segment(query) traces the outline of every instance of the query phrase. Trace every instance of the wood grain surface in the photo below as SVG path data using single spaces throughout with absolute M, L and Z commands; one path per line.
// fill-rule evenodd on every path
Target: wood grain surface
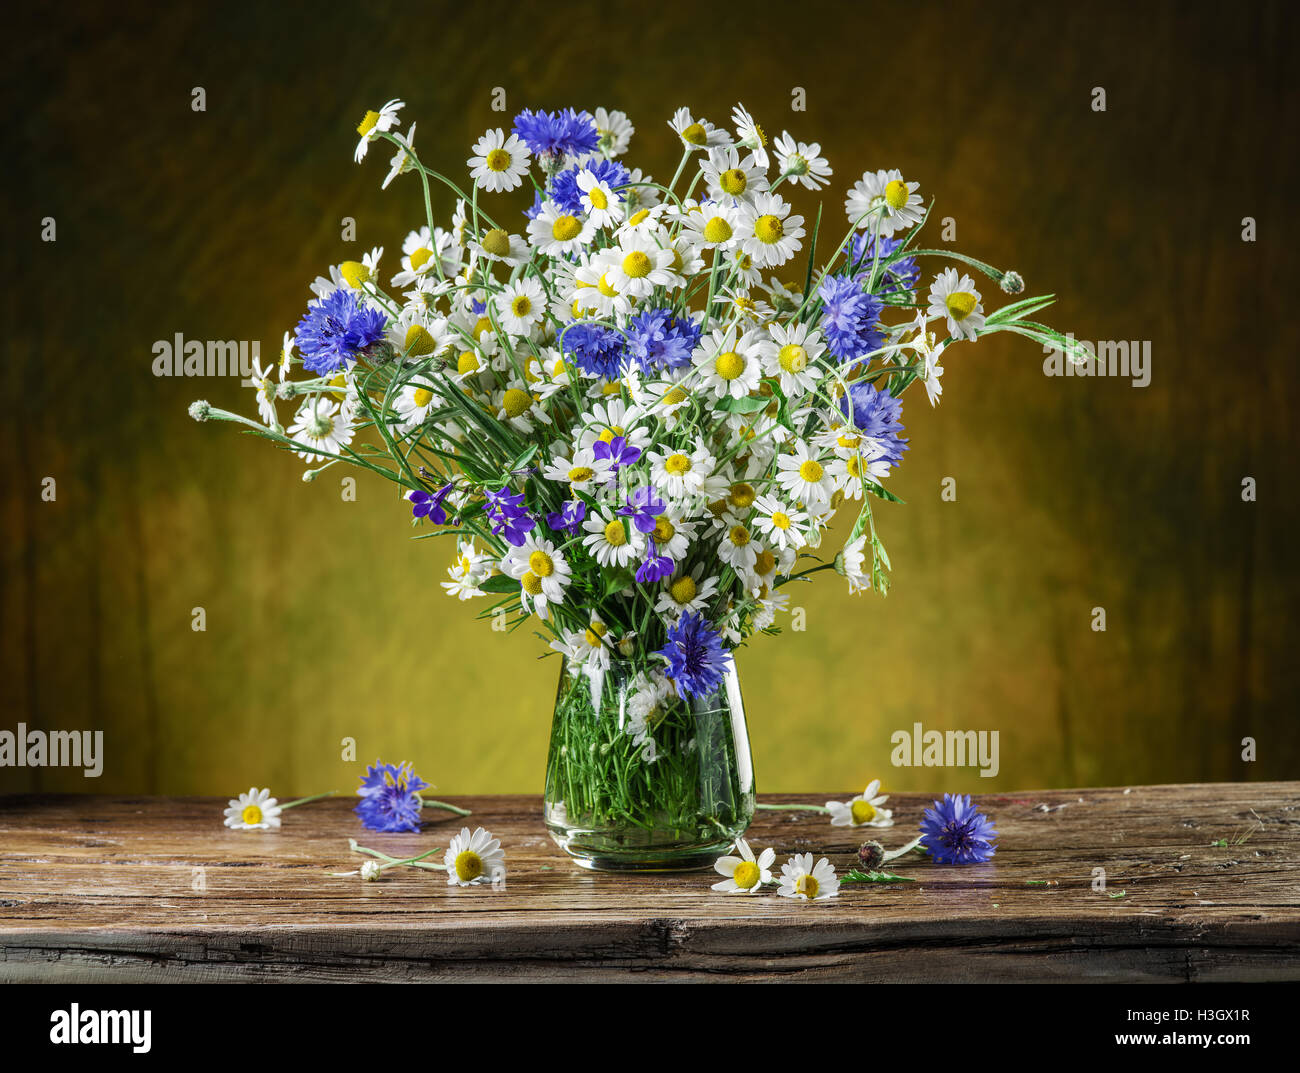
M 988 795 L 978 800 L 1001 831 L 1001 849 L 988 865 L 942 868 L 913 853 L 892 866 L 915 882 L 844 887 L 838 899 L 800 904 L 769 893 L 744 897 L 711 892 L 712 872 L 628 876 L 587 872 L 574 866 L 545 834 L 535 796 L 491 796 L 455 799 L 503 841 L 510 872 L 505 890 L 449 888 L 440 873 L 393 868 L 377 883 L 326 875 L 359 867 L 348 838 L 401 857 L 444 845 L 462 821 L 439 814 L 419 834 L 375 835 L 363 831 L 346 798 L 290 810 L 279 832 L 233 832 L 222 827 L 222 799 L 24 795 L 0 798 L 0 982 L 614 980 L 1163 981 L 1300 979 L 1300 782 L 1136 787 Z M 826 854 L 843 874 L 863 837 L 877 835 L 891 848 L 913 837 L 928 795 L 895 795 L 895 827 L 875 831 L 834 828 L 819 814 L 762 812 L 748 834 L 755 848 Z M 767 802 L 822 802 L 838 795 L 766 796 Z M 1106 891 L 1093 889 L 1095 868 L 1106 870 Z

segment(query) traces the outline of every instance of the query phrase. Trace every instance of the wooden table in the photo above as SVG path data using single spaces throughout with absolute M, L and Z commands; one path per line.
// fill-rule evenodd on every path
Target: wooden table
M 711 892 L 712 873 L 609 875 L 577 869 L 545 836 L 536 797 L 498 796 L 454 799 L 503 840 L 510 872 L 505 890 L 448 888 L 441 874 L 394 868 L 379 883 L 326 875 L 359 867 L 348 838 L 401 857 L 442 845 L 461 822 L 442 813 L 418 835 L 376 835 L 362 831 L 347 798 L 310 804 L 286 813 L 280 832 L 233 832 L 222 827 L 223 800 L 31 795 L 0 798 L 0 981 L 425 981 L 472 979 L 643 979 L 1003 981 L 1300 979 L 1300 782 L 1042 791 L 979 798 L 1001 831 L 1002 847 L 989 865 L 941 867 L 914 853 L 891 866 L 916 882 L 845 887 L 838 898 L 815 904 Z M 761 812 L 748 835 L 754 846 L 828 855 L 842 874 L 863 838 L 877 834 L 891 848 L 912 837 L 928 796 L 901 794 L 892 799 L 898 825 L 881 831 L 834 828 L 819 814 Z M 766 802 L 820 802 L 852 795 L 766 796 Z M 1093 889 L 1096 868 L 1105 868 L 1105 891 Z

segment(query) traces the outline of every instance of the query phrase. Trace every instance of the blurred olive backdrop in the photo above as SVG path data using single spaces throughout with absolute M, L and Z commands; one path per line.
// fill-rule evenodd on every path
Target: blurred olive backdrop
M 913 444 L 892 486 L 909 503 L 877 512 L 896 569 L 890 597 L 849 597 L 840 578 L 794 589 L 808 629 L 760 641 L 739 655 L 760 789 L 854 788 L 879 775 L 891 789 L 992 789 L 1296 776 L 1300 768 L 1296 644 L 1295 328 L 1296 32 L 1289 5 L 895 5 L 693 7 L 488 4 L 153 6 L 71 3 L 11 22 L 4 76 L 9 153 L 4 325 L 2 726 L 104 730 L 107 766 L 97 783 L 67 771 L 0 770 L 0 788 L 229 794 L 256 782 L 286 795 L 353 786 L 358 765 L 340 760 L 341 738 L 355 738 L 359 760 L 409 758 L 444 793 L 540 790 L 557 666 L 527 629 L 505 638 L 442 592 L 447 544 L 409 540 L 408 513 L 388 485 L 361 476 L 357 502 L 342 501 L 337 469 L 308 486 L 297 461 L 225 426 L 194 424 L 185 409 L 194 397 L 253 414 L 253 394 L 233 379 L 154 378 L 151 345 L 164 338 L 257 340 L 272 358 L 326 266 L 381 244 L 394 271 L 405 231 L 424 220 L 418 182 L 406 176 L 381 193 L 390 150 L 353 164 L 354 127 L 365 110 L 401 96 L 424 157 L 463 179 L 471 141 L 524 107 L 620 107 L 638 127 L 629 160 L 666 179 L 678 159 L 666 120 L 680 104 L 721 123 L 741 99 L 770 131 L 820 142 L 835 171 L 827 219 L 841 220 L 843 192 L 865 168 L 901 167 L 957 226 L 955 248 L 1024 274 L 1031 291 L 1060 295 L 1046 320 L 1085 339 L 1151 340 L 1152 381 L 1047 378 L 1040 349 L 1007 336 L 950 351 L 940 408 L 909 394 L 904 413 Z M 1000 731 L 1001 774 L 889 768 L 889 734 L 914 724 Z M 1258 739 L 1258 761 L 1241 762 L 1244 736 Z M 357 220 L 357 242 L 340 242 L 342 218 Z M 1257 480 L 1258 502 L 1242 502 L 1242 478 Z M 491 111 L 492 88 L 505 88 L 508 112 Z M 1241 241 L 1245 216 L 1258 220 L 1258 241 Z M 957 501 L 940 500 L 942 478 L 956 478 Z M 42 478 L 56 478 L 57 501 L 41 501 Z M 57 242 L 40 241 L 43 218 L 56 220 Z M 1093 607 L 1106 608 L 1107 631 L 1092 630 Z M 206 112 L 191 110 L 193 87 L 206 90 Z M 206 632 L 191 630 L 193 608 L 206 609 Z M 794 88 L 806 90 L 807 111 L 791 111 Z

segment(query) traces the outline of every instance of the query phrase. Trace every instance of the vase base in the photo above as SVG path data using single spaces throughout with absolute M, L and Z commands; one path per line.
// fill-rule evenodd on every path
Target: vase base
M 717 858 L 727 853 L 733 844 L 729 841 L 685 847 L 666 847 L 655 850 L 650 848 L 613 850 L 603 850 L 581 845 L 573 840 L 552 831 L 551 836 L 579 867 L 594 871 L 659 873 L 697 871 L 711 867 Z

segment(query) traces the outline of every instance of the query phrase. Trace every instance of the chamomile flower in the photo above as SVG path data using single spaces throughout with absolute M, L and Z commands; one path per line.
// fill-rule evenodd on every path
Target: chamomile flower
M 442 405 L 443 401 L 427 384 L 411 381 L 402 386 L 393 404 L 393 408 L 401 418 L 400 427 L 403 432 L 412 430 L 422 425 L 427 419 L 430 411 Z
M 866 536 L 862 535 L 846 545 L 837 558 L 839 571 L 847 579 L 850 593 L 855 594 L 872 588 L 872 579 L 865 555 Z
M 486 595 L 480 586 L 490 572 L 493 560 L 487 555 L 477 551 L 472 540 L 458 540 L 458 550 L 456 558 L 447 572 L 452 581 L 439 583 L 450 596 L 455 596 L 462 601 L 467 601 L 476 596 Z
M 560 640 L 551 642 L 550 647 L 566 657 L 566 665 L 571 674 L 577 674 L 585 667 L 589 669 L 608 669 L 610 662 L 610 644 L 607 627 L 594 617 L 586 631 L 567 631 Z
M 508 334 L 528 338 L 544 318 L 547 310 L 547 298 L 541 282 L 533 276 L 525 276 L 515 282 L 506 285 L 496 297 L 495 304 L 499 324 Z
M 589 244 L 597 228 L 591 219 L 566 212 L 550 200 L 544 202 L 538 214 L 529 222 L 528 231 L 529 241 L 536 250 L 547 257 L 558 258 L 576 252 Z
M 649 535 L 661 555 L 665 555 L 678 562 L 684 559 L 696 532 L 697 524 L 688 520 L 679 512 L 666 510 L 655 518 L 655 529 Z
M 688 573 L 684 572 L 663 582 L 663 590 L 656 601 L 655 608 L 657 613 L 674 622 L 686 611 L 703 612 L 717 591 L 718 576 L 705 576 L 705 565 L 698 564 Z
M 922 219 L 922 198 L 915 192 L 920 184 L 905 181 L 900 171 L 895 169 L 864 173 L 848 194 L 845 203 L 846 216 L 854 227 L 867 229 L 887 239 L 897 231 L 908 229 Z
M 307 463 L 320 461 L 342 453 L 342 448 L 351 442 L 354 436 L 354 430 L 346 414 L 342 413 L 339 405 L 321 396 L 305 400 L 287 431 L 288 436 L 304 448 L 296 453 Z
M 775 860 L 775 850 L 769 846 L 756 858 L 745 838 L 737 838 L 734 845 L 735 854 L 722 856 L 715 862 L 714 869 L 725 879 L 712 885 L 712 889 L 718 892 L 752 894 L 762 889 L 763 885 L 771 883 L 774 879 L 770 870 Z
M 522 545 L 510 549 L 502 563 L 504 572 L 520 581 L 522 603 L 543 619 L 548 617 L 548 603 L 562 603 L 564 590 L 570 584 L 572 571 L 566 560 L 553 543 L 532 533 L 528 536 Z
M 474 155 L 467 162 L 471 177 L 480 188 L 494 193 L 514 189 L 520 186 L 531 162 L 531 154 L 525 143 L 513 133 L 507 137 L 499 127 L 485 133 L 473 146 Z
M 416 125 L 414 122 L 405 137 L 399 134 L 395 135 L 399 148 L 390 163 L 390 170 L 380 186 L 385 190 L 396 176 L 415 169 L 415 159 L 413 153 L 409 151 L 412 146 Z
M 465 887 L 470 885 L 503 881 L 506 873 L 505 856 L 498 840 L 482 827 L 477 827 L 472 834 L 468 827 L 463 827 L 458 835 L 452 835 L 444 859 L 449 885 Z
M 259 830 L 278 829 L 281 825 L 281 809 L 276 798 L 270 796 L 270 792 L 268 788 L 260 789 L 252 786 L 247 793 L 241 793 L 238 798 L 229 800 L 229 805 L 224 812 L 224 825 L 234 830 Z
M 735 147 L 711 150 L 701 165 L 701 171 L 711 196 L 715 201 L 729 205 L 753 199 L 768 189 L 764 166 L 759 164 L 752 153 L 743 153 Z
M 397 112 L 405 106 L 403 101 L 396 99 L 388 101 L 379 111 L 367 111 L 356 129 L 360 137 L 354 156 L 355 161 L 359 163 L 364 159 L 370 143 L 381 134 L 392 130 L 397 124 Z
M 780 173 L 789 177 L 791 181 L 811 190 L 818 190 L 827 185 L 832 171 L 826 158 L 822 157 L 819 143 L 807 144 L 795 141 L 787 132 L 783 131 L 781 137 L 774 142 L 774 148 Z
M 769 165 L 769 158 L 766 151 L 767 137 L 763 130 L 741 103 L 733 108 L 732 119 L 737 131 L 736 144 L 752 150 L 755 162 L 765 171 Z
M 731 250 L 739 243 L 740 214 L 736 208 L 729 203 L 719 201 L 708 203 L 686 216 L 683 236 L 693 248 Z
M 740 234 L 741 248 L 758 268 L 777 266 L 789 260 L 801 247 L 800 239 L 804 236 L 803 216 L 791 214 L 790 206 L 777 194 L 760 193 L 740 206 Z
M 746 525 L 736 522 L 726 529 L 718 545 L 718 556 L 739 573 L 751 570 L 756 562 L 758 548 L 754 541 L 752 532 Z
M 806 513 L 783 503 L 774 496 L 760 496 L 754 503 L 753 523 L 772 546 L 781 550 L 801 547 L 807 542 L 803 530 L 809 520 Z
M 601 566 L 627 567 L 641 558 L 645 550 L 645 536 L 610 509 L 592 509 L 582 524 L 587 533 L 582 542 Z
M 731 144 L 731 138 L 728 132 L 715 126 L 705 118 L 695 119 L 687 108 L 678 108 L 668 125 L 674 130 L 687 150 L 720 148 Z
M 820 858 L 815 865 L 812 853 L 793 855 L 782 867 L 777 894 L 782 896 L 809 901 L 828 899 L 837 895 L 840 883 L 833 867 L 826 858 Z
M 509 383 L 505 389 L 493 393 L 493 405 L 497 419 L 509 424 L 518 431 L 529 434 L 540 424 L 550 424 L 551 420 L 541 403 L 541 398 L 527 389 L 523 381 L 516 380 Z
M 823 371 L 818 364 L 826 349 L 818 330 L 800 323 L 779 324 L 773 321 L 768 328 L 769 335 L 762 348 L 763 373 L 778 378 L 782 390 L 788 398 L 794 398 L 815 390 Z
M 500 228 L 493 228 L 485 231 L 481 238 L 470 240 L 468 248 L 476 256 L 491 261 L 501 262 L 511 267 L 517 267 L 527 262 L 531 255 L 528 243 L 519 235 L 511 234 Z
M 643 451 L 650 442 L 651 432 L 645 425 L 645 415 L 639 406 L 626 404 L 621 398 L 611 398 L 606 401 L 595 403 L 586 417 L 578 439 L 579 446 L 583 448 L 593 447 L 597 442 L 609 443 L 616 438 L 622 438 L 627 446 Z
M 936 334 L 927 330 L 927 319 L 924 313 L 918 312 L 913 328 L 914 334 L 907 344 L 923 362 L 920 377 L 932 407 L 936 406 L 943 389 L 939 381 L 944 371 L 939 361 L 944 349 L 943 345 L 936 342 Z
M 596 459 L 593 449 L 589 446 L 576 448 L 569 454 L 558 454 L 542 467 L 542 475 L 547 479 L 567 484 L 571 490 L 590 491 L 605 483 L 610 465 L 609 459 Z
M 581 193 L 580 202 L 589 219 L 596 228 L 617 226 L 624 218 L 623 201 L 613 190 L 608 182 L 600 179 L 587 168 L 578 172 L 576 182 Z
M 598 147 L 605 157 L 613 159 L 625 152 L 630 144 L 631 137 L 635 130 L 627 115 L 622 111 L 597 108 L 594 113 L 594 118 L 598 135 Z
M 617 293 L 633 298 L 645 298 L 658 286 L 665 286 L 673 282 L 672 266 L 673 250 L 659 247 L 652 237 L 633 231 L 620 233 L 618 246 L 599 252 L 593 260 L 601 266 L 602 280 Z
M 848 499 L 861 500 L 864 490 L 864 480 L 878 484 L 882 480 L 888 477 L 891 467 L 889 460 L 883 456 L 883 450 L 876 444 L 864 443 L 862 450 L 843 456 L 837 456 L 828 463 L 827 470 L 835 484 L 835 490 Z
M 948 266 L 936 278 L 930 287 L 928 314 L 946 319 L 949 334 L 956 340 L 973 340 L 984 327 L 985 321 L 980 292 L 976 289 L 970 276 Z
M 700 493 L 704 487 L 706 480 L 713 472 L 715 460 L 701 439 L 697 439 L 695 450 L 676 450 L 665 453 L 650 451 L 648 457 L 651 464 L 651 478 L 654 485 L 664 491 L 673 500 L 679 502 Z
M 880 780 L 873 780 L 860 795 L 855 796 L 848 802 L 839 802 L 827 801 L 826 806 L 830 813 L 832 826 L 854 826 L 886 827 L 893 826 L 892 811 L 882 807 L 888 799 L 888 795 L 879 795 Z
M 275 427 L 277 423 L 277 413 L 275 404 L 277 395 L 277 381 L 272 378 L 271 372 L 274 366 L 269 369 L 263 369 L 258 358 L 253 365 L 251 381 L 256 393 L 256 399 L 260 418 L 269 427 Z
M 740 334 L 736 327 L 714 330 L 708 339 L 702 341 L 693 358 L 702 385 L 716 398 L 743 398 L 758 388 L 762 372 L 761 336 L 753 331 Z
M 778 470 L 777 481 L 794 499 L 808 506 L 828 503 L 834 490 L 833 479 L 817 456 L 803 440 L 796 440 L 792 453 L 782 455 L 777 459 Z

